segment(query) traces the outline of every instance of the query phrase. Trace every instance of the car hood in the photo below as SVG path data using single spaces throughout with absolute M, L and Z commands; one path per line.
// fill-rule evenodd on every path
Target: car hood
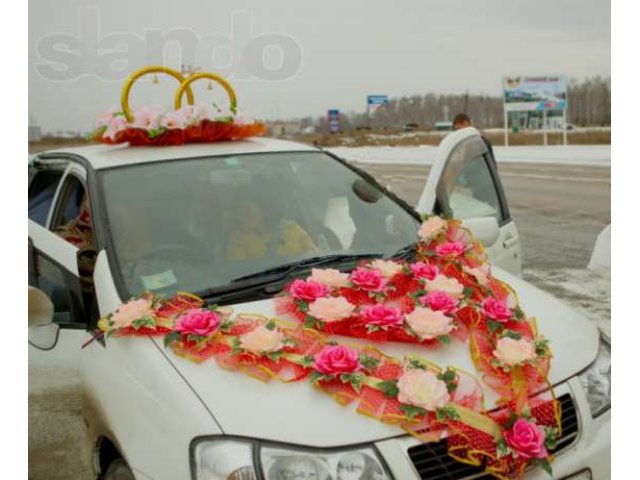
M 200 365 L 169 354 L 169 359 L 195 391 L 226 434 L 321 447 L 344 445 L 374 441 L 399 435 L 399 429 L 354 413 L 355 406 L 343 407 L 315 389 L 308 381 L 286 384 L 275 381 L 265 384 L 248 376 L 219 368 L 213 360 Z M 519 295 L 522 307 L 528 315 L 536 317 L 539 332 L 549 339 L 553 355 L 549 379 L 554 385 L 568 379 L 588 366 L 596 358 L 598 347 L 598 332 L 596 326 L 553 297 L 532 286 L 521 279 L 495 268 L 494 275 L 510 284 Z M 447 347 L 431 350 L 408 344 L 393 343 L 376 345 L 385 353 L 400 358 L 409 353 L 422 355 L 443 368 L 450 365 L 475 373 L 467 345 L 455 341 Z M 234 305 L 234 312 L 251 312 L 271 316 L 275 315 L 275 306 L 272 299 Z M 493 391 L 485 389 L 485 408 L 492 408 L 497 398 Z M 162 349 L 162 340 L 154 339 Z

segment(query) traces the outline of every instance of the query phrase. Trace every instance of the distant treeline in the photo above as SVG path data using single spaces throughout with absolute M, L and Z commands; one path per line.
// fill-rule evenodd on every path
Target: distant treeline
M 390 99 L 388 105 L 381 107 L 368 121 L 365 113 L 341 113 L 340 123 L 342 131 L 365 126 L 376 128 L 396 128 L 406 124 L 413 123 L 422 128 L 432 129 L 437 121 L 451 120 L 456 113 L 465 112 L 472 118 L 476 126 L 482 128 L 503 127 L 503 96 L 496 96 L 472 94 L 440 95 L 431 93 L 424 95 L 416 95 Z M 611 79 L 598 76 L 581 80 L 571 79 L 568 85 L 568 122 L 580 126 L 603 126 L 610 125 L 611 117 Z M 302 120 L 303 126 L 314 124 L 324 130 L 328 129 L 326 116 L 314 119 L 309 117 Z

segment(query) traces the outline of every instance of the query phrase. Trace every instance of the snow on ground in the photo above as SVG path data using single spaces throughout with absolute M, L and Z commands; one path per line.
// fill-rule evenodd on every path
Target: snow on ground
M 611 163 L 611 145 L 580 145 L 558 146 L 513 146 L 509 147 L 497 146 L 493 148 L 498 163 L 536 163 L 570 165 L 584 165 L 610 167 Z M 350 161 L 373 164 L 423 164 L 430 165 L 434 162 L 437 150 L 436 146 L 426 145 L 405 147 L 401 146 L 334 147 L 327 149 L 340 157 Z
M 603 272 L 596 273 L 590 269 L 556 269 L 548 270 L 526 269 L 523 274 L 524 279 L 547 291 L 581 313 L 588 319 L 596 323 L 598 327 L 611 336 L 611 289 L 610 276 Z

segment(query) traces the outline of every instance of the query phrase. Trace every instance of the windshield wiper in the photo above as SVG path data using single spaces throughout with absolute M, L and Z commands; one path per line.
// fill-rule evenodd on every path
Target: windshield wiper
M 272 283 L 284 280 L 289 275 L 295 271 L 306 270 L 315 266 L 350 261 L 354 261 L 365 258 L 377 257 L 381 254 L 371 253 L 364 254 L 337 254 L 313 257 L 281 265 L 265 270 L 234 279 L 228 284 L 223 286 L 204 289 L 194 294 L 204 299 L 220 296 L 234 292 L 265 287 Z
M 403 247 L 395 252 L 390 258 L 396 259 L 400 259 L 407 260 L 412 258 L 415 254 L 418 246 L 418 242 L 414 242 L 410 244 Z
M 245 280 L 278 274 L 282 274 L 283 277 L 296 270 L 307 269 L 311 267 L 317 266 L 325 264 L 359 260 L 365 258 L 377 257 L 381 254 L 371 253 L 364 254 L 336 254 L 313 257 L 280 265 L 269 269 L 257 272 L 234 279 L 232 283 L 240 282 Z

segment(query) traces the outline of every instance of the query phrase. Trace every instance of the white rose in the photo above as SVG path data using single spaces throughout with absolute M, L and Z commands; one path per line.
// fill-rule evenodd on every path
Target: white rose
M 510 366 L 514 366 L 535 358 L 536 356 L 536 352 L 533 343 L 525 339 L 521 339 L 517 340 L 509 337 L 504 337 L 498 340 L 494 353 L 495 357 L 504 363 Z
M 428 308 L 417 307 L 413 312 L 405 315 L 405 319 L 407 323 L 416 334 L 422 339 L 433 339 L 443 335 L 447 335 L 455 327 L 450 318 L 441 311 L 434 311 Z
M 433 411 L 446 406 L 450 398 L 445 381 L 438 379 L 435 373 L 429 370 L 415 369 L 411 369 L 406 371 L 398 381 L 398 387 L 399 391 L 398 400 L 403 403 L 412 405 L 423 408 L 429 411 Z
M 385 278 L 391 278 L 402 270 L 402 265 L 399 264 L 393 261 L 387 261 L 378 259 L 371 262 L 371 267 L 381 272 Z
M 439 275 L 433 280 L 425 280 L 425 289 L 428 291 L 441 291 L 449 294 L 454 297 L 459 298 L 463 296 L 464 287 L 457 279 L 448 277 L 443 275 Z
M 243 349 L 255 354 L 276 352 L 284 347 L 284 335 L 276 329 L 271 330 L 262 325 L 240 336 L 240 347 Z
M 420 228 L 418 233 L 421 239 L 425 241 L 430 241 L 445 230 L 448 224 L 447 221 L 437 216 L 431 216 L 427 221 L 423 222 Z

